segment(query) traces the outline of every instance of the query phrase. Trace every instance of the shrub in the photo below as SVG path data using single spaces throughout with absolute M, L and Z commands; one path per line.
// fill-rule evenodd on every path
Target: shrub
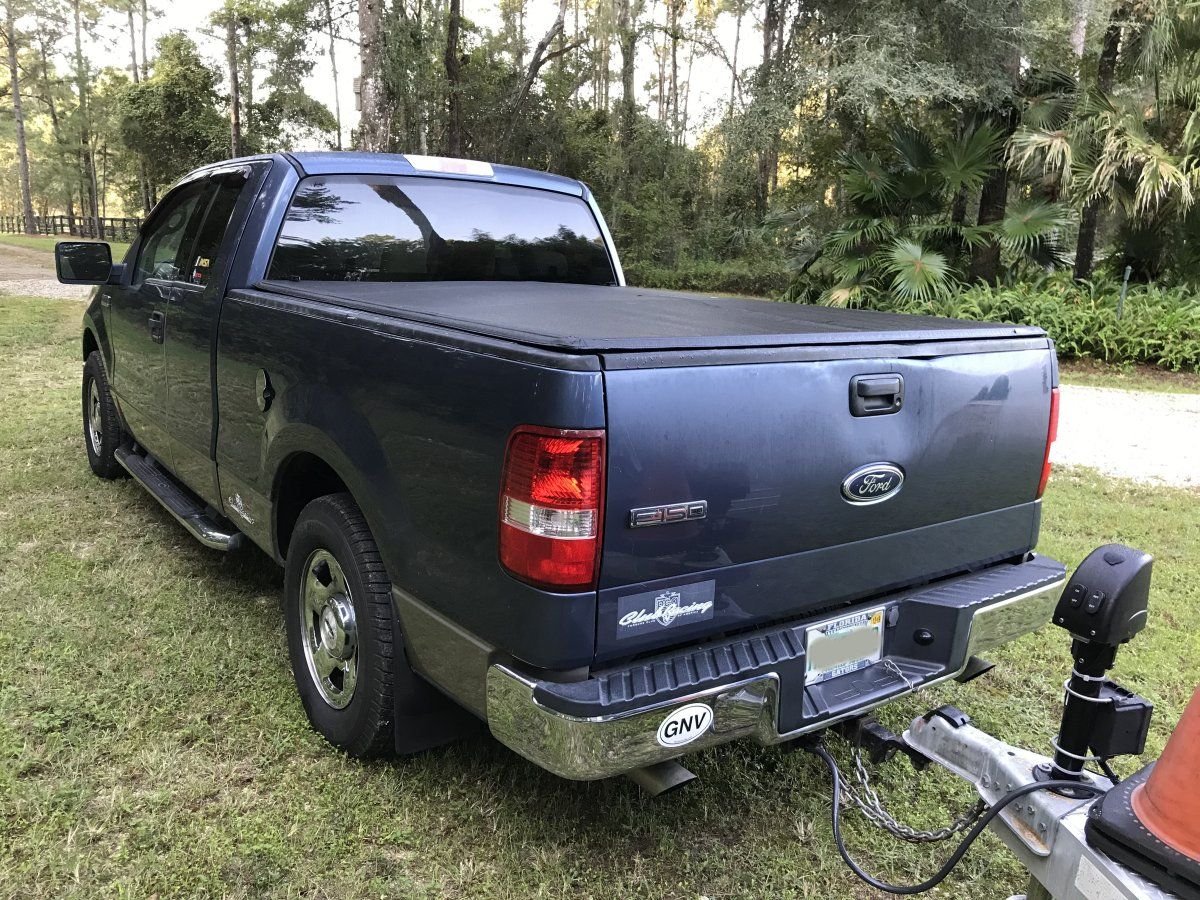
M 631 285 L 642 287 L 744 295 L 760 297 L 777 296 L 785 292 L 794 275 L 783 262 L 734 260 L 725 262 L 711 261 L 690 261 L 671 267 L 638 261 L 625 262 L 624 269 L 627 281 Z
M 1091 358 L 1117 364 L 1146 363 L 1177 371 L 1200 369 L 1200 298 L 1187 287 L 1161 288 L 1154 285 L 1132 285 L 1124 303 L 1122 317 L 1117 318 L 1120 283 L 1108 278 L 1076 284 L 1063 274 L 1033 284 L 996 287 L 978 286 L 954 295 L 923 300 L 883 296 L 874 304 L 874 308 L 897 312 L 930 314 L 985 321 L 1035 325 L 1045 329 L 1055 342 L 1059 354 L 1065 357 Z

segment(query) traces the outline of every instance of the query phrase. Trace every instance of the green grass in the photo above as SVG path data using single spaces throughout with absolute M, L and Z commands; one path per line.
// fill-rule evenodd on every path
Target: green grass
M 1093 360 L 1060 360 L 1060 375 L 1063 383 L 1091 386 L 1171 393 L 1200 393 L 1200 373 L 1190 372 L 1173 372 L 1157 367 L 1146 365 L 1116 366 Z
M 91 240 L 86 238 L 79 238 L 68 235 L 52 236 L 39 236 L 8 234 L 0 234 L 0 245 L 6 245 L 36 250 L 47 253 L 53 253 L 55 243 L 61 240 Z M 130 246 L 129 242 L 109 241 L 114 261 L 121 261 L 124 257 Z
M 557 780 L 483 736 L 414 758 L 358 763 L 330 749 L 308 727 L 291 683 L 279 607 L 281 573 L 258 553 L 229 557 L 201 548 L 151 499 L 128 481 L 100 482 L 87 469 L 78 420 L 80 306 L 71 302 L 0 299 L 0 382 L 6 413 L 0 420 L 0 643 L 0 896 L 448 897 L 816 897 L 873 897 L 843 869 L 829 836 L 827 775 L 812 757 L 742 743 L 688 757 L 701 780 L 681 793 L 651 802 L 624 780 L 579 785 Z M 1156 754 L 1199 678 L 1200 527 L 1196 493 L 1145 488 L 1077 471 L 1057 474 L 1047 499 L 1041 550 L 1074 565 L 1097 543 L 1119 539 L 1157 554 L 1150 627 L 1118 657 L 1118 677 L 1157 705 L 1149 750 Z M 956 702 L 986 729 L 1032 748 L 1047 748 L 1068 662 L 1066 636 L 1049 628 L 998 653 L 999 669 L 972 684 L 933 691 L 888 707 L 883 716 L 894 728 L 938 703 Z M 945 772 L 917 775 L 900 759 L 880 770 L 879 791 L 914 824 L 938 825 L 973 799 Z M 917 881 L 937 868 L 947 849 L 912 846 L 881 837 L 850 812 L 847 840 L 874 872 L 898 881 Z M 998 841 L 988 834 L 935 896 L 1001 897 L 1024 888 L 1023 874 Z

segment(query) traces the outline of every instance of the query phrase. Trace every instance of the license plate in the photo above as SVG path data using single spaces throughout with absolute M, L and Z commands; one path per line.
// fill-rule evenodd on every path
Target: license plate
M 869 666 L 881 658 L 884 615 L 884 608 L 880 607 L 833 619 L 806 628 L 806 685 L 818 684 Z

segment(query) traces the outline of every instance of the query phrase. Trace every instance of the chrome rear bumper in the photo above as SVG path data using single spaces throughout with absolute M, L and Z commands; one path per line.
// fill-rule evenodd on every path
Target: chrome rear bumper
M 769 671 L 645 705 L 612 714 L 580 716 L 556 710 L 538 697 L 540 683 L 507 666 L 496 663 L 489 668 L 487 680 L 487 721 L 494 736 L 516 752 L 554 774 L 573 780 L 590 780 L 608 777 L 730 741 L 748 737 L 764 745 L 776 744 L 857 715 L 912 692 L 955 678 L 964 671 L 970 658 L 1033 631 L 1048 622 L 1065 581 L 1064 574 L 1044 576 L 1037 587 L 1001 597 L 983 599 L 960 610 L 969 624 L 968 638 L 943 666 L 925 667 L 892 664 L 885 648 L 885 659 L 869 668 L 890 667 L 899 676 L 893 684 L 850 708 L 838 708 L 823 716 L 817 714 L 796 728 L 780 731 L 780 697 L 784 684 L 778 671 Z M 712 725 L 683 746 L 664 746 L 659 737 L 659 728 L 671 714 L 690 704 L 705 704 L 712 712 Z M 891 601 L 899 604 L 912 597 Z

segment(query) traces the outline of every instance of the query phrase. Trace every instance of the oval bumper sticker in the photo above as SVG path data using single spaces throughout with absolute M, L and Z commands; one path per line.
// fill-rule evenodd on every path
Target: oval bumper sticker
M 692 703 L 679 708 L 666 717 L 659 727 L 657 734 L 657 742 L 664 747 L 676 747 L 685 745 L 697 739 L 709 730 L 713 721 L 713 711 L 708 705 L 701 703 Z

